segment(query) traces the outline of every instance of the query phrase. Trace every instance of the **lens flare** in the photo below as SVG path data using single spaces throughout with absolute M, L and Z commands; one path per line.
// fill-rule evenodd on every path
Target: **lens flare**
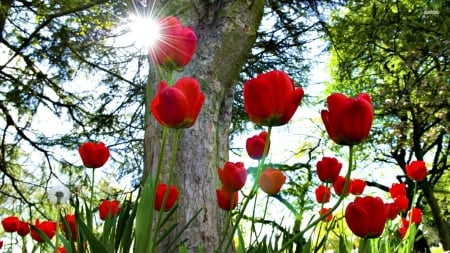
M 151 48 L 160 38 L 160 28 L 156 20 L 149 18 L 140 17 L 136 16 L 131 16 L 130 30 L 131 29 L 130 35 L 137 45 L 146 48 Z

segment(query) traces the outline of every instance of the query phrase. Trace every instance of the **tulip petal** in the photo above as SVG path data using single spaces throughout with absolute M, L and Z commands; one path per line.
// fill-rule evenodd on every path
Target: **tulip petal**
M 186 77 L 178 80 L 174 87 L 180 90 L 185 96 L 187 100 L 188 108 L 187 115 L 187 120 L 191 122 L 191 124 L 189 127 L 195 122 L 202 107 L 205 97 L 200 88 L 200 86 L 197 80 L 193 78 Z
M 345 219 L 350 230 L 356 235 L 360 237 L 366 237 L 369 232 L 369 224 L 368 222 L 370 218 L 366 210 L 359 205 L 353 202 L 349 203 L 346 209 L 345 214 Z
M 176 127 L 183 123 L 186 117 L 188 109 L 188 101 L 186 97 L 181 90 L 177 89 L 173 87 L 165 87 L 160 84 L 160 88 L 157 94 L 153 100 L 151 106 L 153 115 L 160 124 L 164 126 L 172 127 Z
M 257 78 L 248 80 L 244 85 L 244 105 L 245 109 L 251 120 L 258 123 L 269 118 L 274 114 L 275 100 L 268 96 L 273 93 L 270 85 L 268 85 L 259 79 L 265 77 L 262 75 L 258 75 Z

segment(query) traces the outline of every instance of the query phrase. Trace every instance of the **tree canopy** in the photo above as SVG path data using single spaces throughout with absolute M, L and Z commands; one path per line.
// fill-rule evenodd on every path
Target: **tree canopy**
M 108 140 L 109 148 L 121 152 L 112 156 L 116 162 L 109 172 L 115 171 L 113 178 L 119 179 L 133 170 L 136 181 L 142 168 L 142 158 L 138 154 L 142 152 L 143 132 L 144 75 L 148 72 L 146 52 L 133 45 L 136 42 L 122 39 L 127 27 L 119 29 L 121 24 L 132 14 L 137 13 L 137 4 L 125 2 L 96 1 L 2 1 L 0 13 L 0 52 L 1 56 L 0 67 L 1 152 L 0 161 L 2 185 L 0 189 L 2 196 L 8 196 L 10 200 L 1 206 L 8 209 L 22 202 L 30 205 L 32 209 L 39 210 L 46 187 L 53 182 L 70 183 L 73 189 L 85 186 L 86 180 L 85 172 L 81 169 L 77 152 L 78 145 L 87 140 L 102 141 Z M 30 194 L 31 192 L 40 193 L 39 198 Z
M 404 172 L 398 175 L 398 180 L 407 183 L 411 195 L 414 188 L 413 182 L 405 177 L 405 166 L 413 160 L 423 160 L 427 162 L 430 176 L 427 181 L 420 184 L 421 196 L 418 206 L 430 205 L 444 248 L 450 248 L 448 226 L 443 218 L 433 193 L 433 188 L 446 172 L 448 174 L 450 145 L 449 131 L 450 127 L 449 99 L 450 89 L 449 54 L 450 46 L 449 41 L 450 35 L 448 14 L 449 15 L 448 1 L 400 1 L 365 3 L 367 2 L 350 1 L 345 8 L 333 13 L 328 30 L 333 55 L 331 65 L 332 81 L 328 89 L 352 95 L 365 91 L 371 95 L 375 107 L 376 120 L 372 129 L 371 148 L 367 150 L 372 154 L 373 160 L 397 166 Z

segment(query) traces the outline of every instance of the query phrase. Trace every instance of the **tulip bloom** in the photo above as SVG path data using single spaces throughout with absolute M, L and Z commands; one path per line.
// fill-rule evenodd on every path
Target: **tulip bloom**
M 331 197 L 331 190 L 330 188 L 323 185 L 319 185 L 316 189 L 315 191 L 316 201 L 319 203 L 328 203 Z
M 327 222 L 331 221 L 333 217 L 332 213 L 328 214 L 325 218 L 324 217 L 322 221 Z M 319 212 L 319 215 L 322 216 L 330 210 L 330 208 L 321 208 Z
M 262 171 L 258 182 L 260 187 L 263 191 L 269 195 L 274 195 L 278 193 L 281 189 L 282 185 L 285 183 L 286 177 L 283 173 L 282 171 L 271 168 L 266 168 L 266 169 Z
M 189 128 L 194 124 L 199 114 L 205 98 L 205 96 L 200 89 L 200 86 L 196 79 L 188 77 L 184 77 L 177 81 L 174 86 L 168 87 L 164 81 L 159 84 L 157 93 L 151 103 L 151 110 L 156 120 L 163 126 L 171 128 Z
M 266 131 L 262 131 L 259 135 L 255 135 L 251 137 L 246 140 L 246 150 L 250 158 L 257 160 L 261 159 L 263 157 L 264 149 L 267 137 L 267 133 Z M 269 141 L 269 148 L 270 146 L 270 139 Z
M 256 124 L 268 126 L 278 126 L 286 124 L 290 120 L 297 109 L 304 95 L 304 92 L 302 88 L 295 88 L 293 81 L 284 71 L 274 70 L 263 74 L 260 74 L 255 78 L 249 80 L 244 83 L 244 107 L 250 119 Z
M 400 209 L 396 203 L 386 203 L 385 206 L 387 214 L 387 219 L 392 220 L 394 220 L 399 214 L 401 210 Z
M 222 187 L 221 189 L 217 189 L 216 192 L 217 199 L 218 203 L 218 205 L 221 209 L 229 211 L 235 209 L 238 203 L 238 192 L 236 191 L 229 191 Z
M 197 44 L 197 37 L 192 28 L 183 26 L 179 19 L 170 15 L 169 17 L 165 17 L 157 21 L 157 25 L 159 29 L 159 35 L 155 43 L 149 47 L 149 53 L 150 57 L 155 64 L 170 70 L 176 70 L 185 67 L 191 60 L 195 52 Z
M 47 236 L 50 240 L 52 239 L 56 232 L 56 226 L 57 226 L 56 222 L 52 221 L 46 221 L 40 222 L 39 219 L 37 219 L 34 225 L 34 226 Z M 34 228 L 31 231 L 31 237 L 36 241 L 41 243 L 44 242 L 44 239 L 38 234 Z
M 78 149 L 80 156 L 85 167 L 90 168 L 98 168 L 103 166 L 109 158 L 110 154 L 110 152 L 103 142 L 96 143 L 92 142 L 87 142 L 83 144 L 78 148 Z
M 155 197 L 154 208 L 155 210 L 159 211 L 162 209 L 165 211 L 168 211 L 172 209 L 176 202 L 179 194 L 177 188 L 174 186 L 167 187 L 167 185 L 165 184 L 160 183 L 157 185 Z M 166 201 L 166 202 L 163 209 L 162 207 L 164 198 L 166 191 L 168 191 Z
M 402 218 L 401 221 L 401 223 L 398 230 L 399 235 L 400 239 L 403 239 L 405 236 L 409 228 L 409 222 L 406 218 Z
M 393 183 L 391 187 L 389 189 L 390 196 L 394 199 L 399 196 L 405 196 L 406 198 L 406 184 L 402 183 Z
M 102 200 L 98 208 L 99 210 L 100 219 L 105 220 L 106 220 L 108 216 L 114 216 L 120 211 L 119 202 L 120 201 L 114 200 L 109 200 L 103 199 L 105 200 Z
M 345 219 L 350 230 L 356 235 L 363 238 L 372 238 L 379 237 L 383 232 L 387 218 L 387 211 L 384 203 L 382 199 L 378 197 L 367 196 L 365 197 L 356 197 L 353 202 L 349 203 L 345 211 Z
M 67 214 L 65 218 L 65 219 L 67 223 L 68 227 L 67 229 L 64 223 L 61 224 L 61 230 L 65 233 L 66 237 L 67 238 L 69 239 L 71 238 L 74 242 L 75 241 L 77 240 L 77 227 L 76 223 L 75 216 L 74 214 Z M 70 238 L 69 237 L 69 230 L 71 237 Z
M 333 187 L 336 194 L 340 196 L 343 194 L 345 184 L 346 180 L 346 178 L 342 176 L 338 176 L 333 183 Z M 350 182 L 349 182 L 347 190 L 344 194 L 346 197 L 351 191 L 351 186 Z
M 364 180 L 360 179 L 351 179 L 350 184 L 350 193 L 354 195 L 361 195 L 365 189 L 366 183 Z
M 333 182 L 339 175 L 340 171 L 342 167 L 342 163 L 339 162 L 336 158 L 332 157 L 323 157 L 322 160 L 318 161 L 316 165 L 317 170 L 317 174 L 319 178 L 322 182 Z
M 229 191 L 239 191 L 245 184 L 247 177 L 247 171 L 242 162 L 232 163 L 234 162 L 226 162 L 224 165 L 223 170 L 222 168 L 218 168 L 218 174 L 219 178 L 222 183 L 223 187 L 224 188 Z
M 406 166 L 406 173 L 409 179 L 417 181 L 421 181 L 425 178 L 427 174 L 427 170 L 426 165 L 424 161 L 414 161 L 407 165 Z
M 408 208 L 409 203 L 409 199 L 405 196 L 400 195 L 395 198 L 394 197 L 394 202 L 400 210 L 401 211 L 406 211 Z
M 421 223 L 422 217 L 422 210 L 419 208 L 415 208 L 414 206 L 408 213 L 408 219 L 413 223 L 417 225 L 419 225 Z
M 329 137 L 338 144 L 343 145 L 354 145 L 363 141 L 368 137 L 374 116 L 371 100 L 368 94 L 363 93 L 354 98 L 349 98 L 341 93 L 336 93 L 329 96 L 327 99 L 328 110 L 322 110 L 321 115 L 324 124 Z
M 28 223 L 23 221 L 19 221 L 19 223 L 17 225 L 17 234 L 23 237 L 30 233 L 30 228 Z
M 2 220 L 2 225 L 4 229 L 5 232 L 16 232 L 18 227 L 18 223 L 21 221 L 15 216 L 9 216 L 3 219 Z

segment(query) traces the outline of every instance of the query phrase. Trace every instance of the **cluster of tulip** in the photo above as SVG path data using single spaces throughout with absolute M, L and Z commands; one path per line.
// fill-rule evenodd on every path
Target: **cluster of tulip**
M 367 183 L 362 179 L 351 177 L 351 171 L 355 169 L 352 159 L 353 151 L 352 147 L 362 142 L 368 138 L 373 119 L 373 110 L 369 94 L 362 93 L 355 98 L 350 98 L 342 94 L 334 93 L 327 98 L 328 110 L 321 111 L 321 116 L 327 133 L 336 144 L 350 147 L 349 168 L 345 176 L 339 175 L 343 164 L 333 157 L 323 157 L 316 165 L 318 178 L 323 184 L 319 185 L 315 190 L 316 201 L 321 205 L 318 221 L 328 222 L 332 220 L 332 213 L 347 195 L 351 194 L 357 196 L 347 206 L 345 210 L 345 220 L 350 230 L 356 235 L 364 239 L 376 238 L 382 235 L 387 221 L 395 219 L 402 212 L 408 212 L 409 200 L 406 196 L 405 184 L 393 184 L 390 191 L 393 203 L 385 203 L 382 198 L 368 195 L 362 196 Z M 246 148 L 248 155 L 255 160 L 264 159 L 269 150 L 270 142 L 270 131 L 272 127 L 285 124 L 290 120 L 297 108 L 303 96 L 303 89 L 295 88 L 291 79 L 283 71 L 273 70 L 248 81 L 244 83 L 244 105 L 249 118 L 255 123 L 261 126 L 268 126 L 268 133 L 264 131 L 247 139 Z M 246 177 L 246 171 L 242 163 L 227 162 L 223 169 L 219 169 L 219 177 L 223 186 L 217 192 L 219 206 L 225 210 L 235 209 L 238 204 L 236 191 L 243 187 Z M 281 171 L 271 168 L 265 168 L 262 161 L 257 174 L 257 183 L 262 190 L 269 194 L 277 194 L 284 183 L 286 178 Z M 408 213 L 407 218 L 402 218 L 397 231 L 398 238 L 404 238 L 410 224 L 418 225 L 421 220 L 421 210 L 413 207 Z M 426 177 L 427 169 L 423 161 L 414 161 L 406 166 L 406 172 L 409 179 L 417 181 L 421 181 Z M 339 199 L 337 204 L 329 208 L 323 205 L 329 202 L 332 195 L 332 187 Z M 241 205 L 240 213 L 244 212 L 249 199 L 253 197 L 254 186 Z M 307 229 L 313 228 L 316 222 L 311 222 Z M 237 225 L 241 215 L 235 221 Z

